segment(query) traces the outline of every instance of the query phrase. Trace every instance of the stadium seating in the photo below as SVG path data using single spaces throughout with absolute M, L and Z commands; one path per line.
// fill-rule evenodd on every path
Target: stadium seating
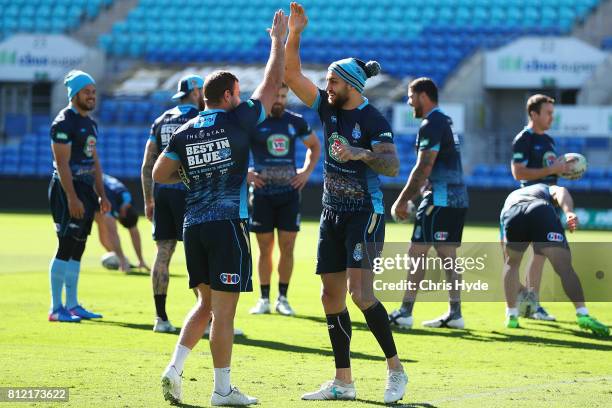
M 15 33 L 63 33 L 77 29 L 84 19 L 93 19 L 98 16 L 101 8 L 110 6 L 114 0 L 0 0 L 0 36 L 0 40 L 6 38 Z
M 313 0 L 308 2 L 309 25 L 302 42 L 302 61 L 326 64 L 333 60 L 349 55 L 381 61 L 385 72 L 395 76 L 428 75 L 441 84 L 463 59 L 480 47 L 488 48 L 501 46 L 524 34 L 554 35 L 567 34 L 576 22 L 582 20 L 598 4 L 600 0 L 551 0 L 544 2 L 530 2 L 523 0 L 433 0 L 423 4 L 410 0 L 352 0 L 335 3 L 328 0 Z M 287 6 L 287 2 L 280 0 L 237 0 L 218 8 L 216 0 L 141 0 L 124 21 L 116 22 L 111 32 L 100 37 L 100 46 L 111 55 L 144 58 L 151 62 L 170 63 L 207 62 L 263 62 L 268 55 L 269 43 L 265 30 L 275 9 Z M 179 18 L 186 8 L 191 8 L 190 15 L 202 24 L 193 30 L 182 30 L 184 24 Z

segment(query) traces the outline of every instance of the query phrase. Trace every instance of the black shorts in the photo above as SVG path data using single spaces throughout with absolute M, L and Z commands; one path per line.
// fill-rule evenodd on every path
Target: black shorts
M 186 191 L 181 189 L 161 187 L 155 184 L 154 193 L 154 200 L 155 204 L 153 218 L 153 238 L 155 241 L 168 240 L 183 240 L 183 224 L 185 212 L 185 205 Z
M 435 206 L 427 200 L 423 200 L 417 210 L 411 242 L 424 243 L 437 245 L 442 244 L 453 244 L 459 246 L 462 240 L 462 236 L 467 208 L 456 208 Z
M 535 201 L 533 202 L 516 204 L 501 213 L 500 220 L 500 229 L 502 241 L 510 248 L 521 252 L 525 251 L 531 242 L 533 244 L 535 253 L 541 253 L 540 249 L 545 247 L 556 246 L 569 248 L 566 238 L 564 229 L 558 215 L 553 206 L 543 201 Z
M 48 191 L 48 195 L 50 207 L 57 234 L 59 238 L 69 237 L 79 241 L 86 241 L 89 234 L 90 234 L 95 214 L 99 209 L 98 197 L 92 185 L 75 180 L 73 183 L 76 194 L 83 204 L 85 211 L 82 219 L 75 219 L 70 216 L 66 195 L 59 179 L 54 176 L 51 180 Z
M 358 268 L 371 269 L 373 260 L 383 249 L 385 233 L 385 223 L 384 214 L 361 212 L 335 212 L 325 208 L 321 215 L 317 259 L 316 273 L 320 274 L 340 272 L 344 271 L 348 268 Z
M 251 231 L 257 233 L 262 233 L 273 232 L 275 228 L 284 231 L 299 231 L 300 227 L 300 194 L 297 190 L 285 193 L 270 195 L 254 194 L 253 199 L 253 209 L 250 223 Z
M 187 227 L 184 232 L 184 246 L 189 279 L 189 287 L 193 288 L 202 283 L 210 286 L 212 290 L 228 292 L 252 292 L 252 268 L 248 224 L 246 220 L 235 219 L 207 222 Z

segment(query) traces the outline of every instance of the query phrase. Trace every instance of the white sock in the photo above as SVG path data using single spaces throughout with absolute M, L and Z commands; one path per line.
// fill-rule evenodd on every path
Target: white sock
M 227 396 L 231 392 L 230 379 L 230 367 L 226 367 L 224 368 L 214 368 L 214 391 L 219 394 L 223 396 Z
M 507 307 L 506 310 L 506 317 L 513 316 L 518 317 L 518 308 L 511 308 Z
M 185 361 L 187 357 L 191 350 L 183 345 L 177 343 L 175 350 L 170 363 L 171 367 L 173 364 L 176 368 L 179 374 L 182 374 Z
M 583 306 L 583 307 L 576 308 L 576 313 L 582 315 L 589 315 L 587 307 Z

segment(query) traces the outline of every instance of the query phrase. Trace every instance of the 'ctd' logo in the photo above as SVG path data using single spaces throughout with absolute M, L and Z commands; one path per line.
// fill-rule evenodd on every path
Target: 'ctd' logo
M 434 234 L 434 239 L 437 241 L 446 241 L 448 238 L 449 233 L 446 231 L 439 231 Z
M 221 282 L 228 285 L 235 285 L 239 283 L 240 281 L 240 276 L 237 274 L 232 274 L 222 273 L 220 276 Z
M 562 234 L 555 232 L 549 232 L 547 235 L 547 240 L 553 242 L 563 242 L 564 240 L 564 238 Z

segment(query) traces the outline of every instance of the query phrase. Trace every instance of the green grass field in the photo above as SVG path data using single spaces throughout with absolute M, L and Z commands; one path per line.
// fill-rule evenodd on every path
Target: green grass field
M 77 324 L 47 323 L 49 299 L 48 264 L 54 251 L 56 238 L 49 215 L 0 214 L 0 311 L 0 359 L 2 363 L 1 386 L 70 386 L 70 403 L 42 404 L 37 406 L 104 407 L 166 407 L 160 388 L 160 375 L 171 355 L 178 336 L 151 332 L 154 313 L 150 280 L 146 274 L 123 274 L 103 269 L 98 261 L 103 252 L 94 230 L 85 253 L 80 281 L 80 301 L 87 307 L 104 314 L 104 320 Z M 612 406 L 612 341 L 594 338 L 578 330 L 571 305 L 567 303 L 550 303 L 548 309 L 559 318 L 557 323 L 536 323 L 523 319 L 521 330 L 504 329 L 504 303 L 466 303 L 463 308 L 469 330 L 461 331 L 422 329 L 419 322 L 438 315 L 446 309 L 446 304 L 422 302 L 415 306 L 416 328 L 409 332 L 396 332 L 394 339 L 411 380 L 403 406 L 418 407 L 597 407 Z M 319 296 L 320 284 L 314 273 L 318 229 L 315 222 L 305 222 L 297 244 L 295 272 L 288 295 L 299 316 L 291 319 L 277 315 L 249 316 L 248 310 L 256 300 L 258 292 L 242 295 L 235 324 L 246 332 L 246 337 L 237 337 L 233 357 L 232 382 L 248 393 L 258 397 L 262 407 L 363 406 L 381 406 L 385 381 L 385 363 L 376 341 L 365 326 L 363 315 L 353 305 L 349 306 L 353 322 L 352 363 L 359 401 L 342 403 L 309 403 L 299 400 L 303 392 L 313 390 L 333 376 L 333 359 Z M 208 346 L 204 339 L 192 353 L 185 367 L 183 388 L 185 406 L 207 406 L 212 388 L 212 364 Z M 168 304 L 169 318 L 178 326 L 195 299 L 188 289 L 183 251 L 180 245 L 172 264 Z M 497 241 L 498 233 L 494 227 L 470 227 L 465 230 L 464 241 Z M 388 241 L 408 241 L 412 227 L 389 224 L 386 232 Z M 575 241 L 612 241 L 612 233 L 580 231 L 570 237 Z M 590 303 L 590 312 L 604 322 L 612 322 L 611 303 Z M 140 226 L 148 259 L 152 260 L 154 244 L 150 240 L 150 224 L 141 219 Z M 123 247 L 129 246 L 128 235 L 122 234 Z M 272 296 L 276 296 L 276 282 L 274 278 Z M 128 256 L 134 258 L 131 248 L 126 248 Z M 398 305 L 386 304 L 389 310 Z

